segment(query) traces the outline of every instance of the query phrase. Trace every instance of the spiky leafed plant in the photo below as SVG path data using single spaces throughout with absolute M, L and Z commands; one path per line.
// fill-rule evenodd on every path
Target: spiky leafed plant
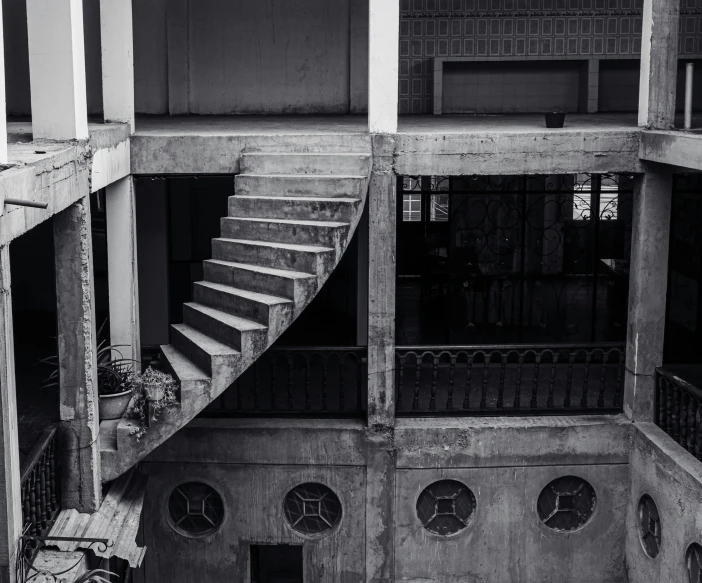
M 118 577 L 119 576 L 115 573 L 101 569 L 96 569 L 85 573 L 78 578 L 74 580 L 74 583 L 114 583 L 109 579 L 106 578 L 102 575 L 106 575 L 109 577 L 114 576 Z

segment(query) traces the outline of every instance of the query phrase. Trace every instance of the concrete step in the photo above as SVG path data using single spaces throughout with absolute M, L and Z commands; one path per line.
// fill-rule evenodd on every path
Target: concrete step
M 292 197 L 251 196 L 236 195 L 229 198 L 229 217 L 252 217 L 276 219 L 335 221 L 342 222 L 351 222 L 364 202 L 357 198 Z
M 292 321 L 293 311 L 293 304 L 291 300 L 211 282 L 201 281 L 194 284 L 194 301 L 230 314 L 262 324 L 269 328 L 269 338 L 274 338 L 285 330 Z
M 318 276 L 329 273 L 335 266 L 335 253 L 333 248 L 317 246 L 277 243 L 226 238 L 217 238 L 212 240 L 213 258 L 222 260 L 304 272 Z
M 317 282 L 316 277 L 310 274 L 301 272 L 277 269 L 255 265 L 213 259 L 204 261 L 204 280 L 231 286 L 241 289 L 263 293 L 293 300 L 297 306 L 305 304 L 317 293 Z
M 258 354 L 266 348 L 267 342 L 267 326 L 211 307 L 196 303 L 185 303 L 183 307 L 183 317 L 184 323 L 227 345 L 234 347 L 245 355 Z
M 360 175 L 353 176 L 331 175 L 305 175 L 241 174 L 235 177 L 235 195 L 273 196 L 296 197 L 294 196 L 311 197 L 317 196 L 328 198 L 362 198 L 367 187 L 366 176 Z
M 314 153 L 282 152 L 280 153 L 247 153 L 242 156 L 240 167 L 241 174 L 282 174 L 293 175 L 298 174 L 345 175 L 368 175 L 370 163 L 370 155 L 365 153 Z
M 216 340 L 186 324 L 176 324 L 171 326 L 171 344 L 191 362 L 206 373 L 211 376 L 211 390 L 216 394 L 228 386 L 240 372 L 241 353 L 234 348 Z M 203 400 L 208 402 L 209 393 L 203 396 Z M 181 402 L 185 397 L 181 395 Z
M 221 219 L 221 229 L 222 237 L 228 238 L 263 241 L 315 245 L 333 248 L 340 256 L 342 246 L 346 241 L 351 226 L 347 223 L 323 221 L 276 219 L 242 218 L 226 217 Z
M 211 384 L 211 377 L 172 345 L 164 345 L 160 347 L 163 358 L 164 369 L 169 372 L 179 381 L 180 397 L 181 402 L 189 397 L 197 397 L 202 394 L 208 395 Z

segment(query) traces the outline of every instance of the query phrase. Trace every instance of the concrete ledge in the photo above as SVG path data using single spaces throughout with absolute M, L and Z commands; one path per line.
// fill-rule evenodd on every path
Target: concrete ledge
M 642 131 L 640 154 L 642 160 L 670 165 L 693 170 L 702 170 L 702 135 L 676 131 Z
M 434 418 L 430 419 L 398 419 L 395 432 L 398 468 L 454 468 L 507 467 L 606 464 L 628 464 L 631 424 L 623 415 L 611 416 L 535 417 Z

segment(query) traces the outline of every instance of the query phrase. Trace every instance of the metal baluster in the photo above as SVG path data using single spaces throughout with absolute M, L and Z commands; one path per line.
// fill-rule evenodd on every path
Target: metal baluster
M 50 445 L 50 454 L 49 458 L 50 468 L 50 499 L 52 511 L 52 517 L 58 510 L 58 508 L 56 474 L 56 450 L 57 438 L 55 433 Z
M 620 352 L 618 356 L 619 361 L 617 367 L 617 376 L 615 392 L 613 405 L 618 408 L 621 404 L 621 391 L 622 379 L 624 368 L 623 354 Z
M 689 399 L 687 391 L 682 391 L 681 393 L 679 414 L 680 420 L 680 439 L 679 443 L 686 448 L 687 446 L 687 417 L 688 401 Z
M 294 407 L 293 391 L 294 377 L 294 353 L 287 353 L 286 359 L 288 366 L 288 411 L 293 411 Z
M 437 382 L 437 378 L 439 359 L 439 355 L 433 355 L 432 360 L 432 376 L 431 395 L 429 408 L 433 412 L 436 408 L 436 396 Z
M 448 411 L 453 409 L 454 378 L 456 361 L 457 358 L 456 355 L 451 355 L 450 358 L 449 381 L 447 403 L 446 407 Z
M 581 399 L 581 408 L 587 408 L 589 384 L 589 372 L 592 354 L 588 351 L 586 354 L 585 364 L 583 385 L 583 389 Z
M 515 409 L 519 409 L 521 406 L 521 394 L 522 376 L 524 359 L 525 355 L 523 353 L 519 353 L 518 358 L 518 364 L 516 384 L 515 390 L 514 407 Z
M 488 382 L 489 366 L 491 357 L 484 353 L 484 357 L 483 374 L 481 392 L 480 409 L 483 410 L 487 408 L 487 392 Z
M 532 395 L 530 405 L 531 408 L 537 408 L 538 404 L 537 396 L 540 370 L 540 365 L 542 356 L 541 352 L 535 355 L 535 356 L 533 384 L 532 389 Z
M 664 431 L 670 435 L 672 434 L 673 421 L 672 418 L 672 404 L 673 400 L 672 389 L 672 385 L 667 378 L 662 378 L 663 385 L 665 389 L 665 420 Z
M 697 407 L 695 417 L 696 434 L 695 447 L 695 455 L 698 460 L 702 461 L 702 403 L 697 399 Z
M 574 351 L 569 353 L 568 364 L 567 376 L 565 397 L 564 402 L 564 407 L 567 408 L 571 406 L 572 381 L 573 377 L 573 365 L 578 352 Z
M 597 407 L 601 408 L 605 406 L 605 400 L 604 396 L 605 392 L 606 376 L 606 368 L 608 359 L 603 350 L 602 355 L 602 363 L 600 379 L 600 386 L 597 404 Z
M 662 375 L 657 370 L 655 373 L 655 382 L 657 403 L 656 404 L 656 424 L 663 429 L 665 418 L 665 395 Z
M 470 401 L 472 374 L 472 368 L 474 355 L 470 354 L 472 355 L 468 355 L 466 367 L 466 377 L 464 394 L 463 409 L 466 410 L 470 408 Z
M 323 368 L 322 375 L 323 373 L 322 382 L 322 411 L 327 411 L 327 393 L 328 389 L 327 385 L 328 363 L 328 357 L 324 354 L 320 354 L 323 364 Z
M 697 429 L 696 422 L 697 400 L 691 396 L 688 398 L 688 412 L 687 416 L 688 420 L 688 427 L 687 450 L 693 455 L 695 455 L 695 448 L 697 435 L 696 434 Z
M 254 411 L 259 411 L 259 361 L 257 360 L 252 367 L 253 371 L 253 405 Z
M 399 361 L 399 372 L 397 389 L 396 406 L 397 411 L 402 411 L 402 399 L 404 379 L 405 365 L 405 355 L 400 354 L 398 355 Z
M 310 390 L 311 386 L 310 381 L 310 360 L 309 355 L 304 355 L 303 361 L 304 363 L 305 394 L 305 410 L 311 410 L 311 394 Z
M 554 407 L 554 391 L 556 368 L 559 357 L 558 353 L 552 353 L 552 362 L 548 393 L 547 406 L 550 409 Z
M 416 370 L 415 371 L 415 381 L 413 402 L 412 409 L 415 411 L 419 409 L 419 400 L 420 380 L 421 364 L 419 355 L 415 355 Z
M 31 471 L 29 480 L 30 482 L 30 518 L 31 524 L 30 531 L 30 535 L 37 536 L 41 533 L 38 530 L 37 502 L 36 489 L 37 485 L 36 474 L 36 468 Z
M 343 411 L 345 410 L 345 364 L 348 354 L 343 354 L 339 356 L 340 368 L 340 383 L 339 406 L 340 410 Z
M 48 524 L 47 511 L 47 503 L 46 480 L 47 476 L 46 471 L 46 452 L 45 450 L 37 464 L 39 477 L 39 492 L 40 514 L 40 523 L 42 529 L 46 529 Z
M 22 499 L 23 519 L 23 531 L 25 526 L 31 519 L 30 487 L 29 482 L 27 479 L 21 486 Z
M 276 410 L 276 374 L 277 358 L 274 353 L 271 357 L 270 382 L 271 400 L 271 410 L 274 411 Z
M 502 352 L 500 355 L 500 372 L 498 390 L 498 394 L 496 406 L 498 409 L 502 409 L 504 405 L 504 394 L 505 376 L 506 370 L 507 356 L 508 356 L 506 352 Z
M 676 383 L 672 385 L 673 391 L 673 398 L 671 414 L 672 418 L 672 436 L 679 444 L 680 432 L 680 420 L 679 416 L 680 410 L 680 390 Z

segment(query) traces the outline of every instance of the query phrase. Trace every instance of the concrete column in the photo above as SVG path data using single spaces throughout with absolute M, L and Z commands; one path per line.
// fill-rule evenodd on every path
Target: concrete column
M 369 5 L 369 86 L 368 109 L 369 129 L 370 133 L 397 133 L 398 95 L 399 37 L 399 0 L 370 0 Z
M 645 174 L 637 179 L 634 196 L 633 223 L 626 356 L 624 411 L 629 418 L 639 421 L 653 421 L 655 401 L 655 368 L 662 365 L 668 277 L 668 259 L 672 190 L 672 175 L 669 170 L 648 164 Z
M 4 164 L 8 162 L 7 139 L 6 106 L 5 78 L 4 57 L 4 44 L 2 6 L 0 2 L 0 164 Z
M 64 506 L 84 512 L 96 511 L 100 506 L 101 486 L 97 379 L 95 312 L 90 203 L 87 196 L 54 217 L 54 237 L 57 306 L 58 350 L 60 373 L 60 413 L 62 424 L 62 501 Z
M 673 126 L 675 114 L 680 2 L 676 0 L 644 0 L 640 79 L 639 108 L 639 126 L 645 126 L 654 129 L 665 129 Z
M 27 14 L 33 137 L 37 140 L 41 138 L 57 140 L 88 139 L 82 0 L 26 0 Z
M 131 176 L 109 185 L 106 189 L 106 208 L 107 230 L 109 303 L 111 344 L 120 346 L 119 351 L 124 358 L 141 360 L 139 315 L 138 274 L 136 228 L 136 213 L 133 180 Z
M 0 441 L 0 508 L 0 583 L 15 583 L 15 575 L 14 568 L 18 541 L 21 534 L 22 522 L 20 484 L 20 473 L 14 355 L 9 246 L 0 247 Z
M 377 135 L 372 137 L 373 149 L 373 164 L 369 192 L 369 250 L 368 351 L 368 406 L 366 500 L 366 582 L 391 582 L 394 578 L 394 511 L 395 457 L 394 446 L 395 396 L 394 375 L 395 350 L 396 222 L 396 178 L 392 165 L 395 140 L 388 136 Z
M 132 20 L 132 0 L 100 0 L 101 43 L 102 59 L 103 105 L 105 122 L 120 122 L 130 124 L 132 133 L 135 128 L 134 95 L 133 35 Z

